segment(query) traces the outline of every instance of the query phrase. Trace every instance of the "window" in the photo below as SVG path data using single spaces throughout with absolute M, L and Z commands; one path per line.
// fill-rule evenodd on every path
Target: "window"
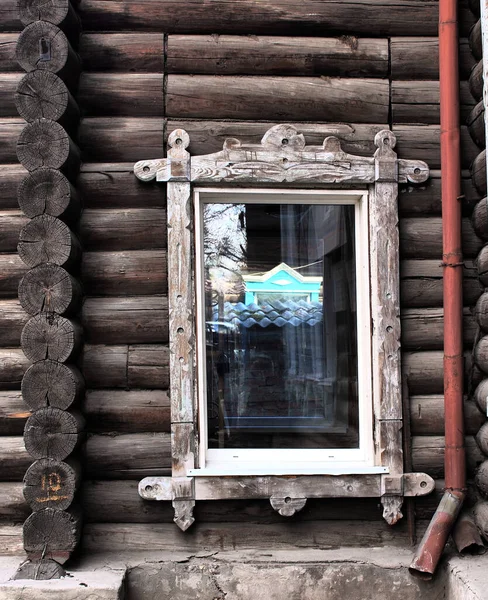
M 400 519 L 403 497 L 428 494 L 434 487 L 433 479 L 422 473 L 404 473 L 402 450 L 402 411 L 400 365 L 398 183 L 421 183 L 429 177 L 426 163 L 396 158 L 394 134 L 387 130 L 376 133 L 374 156 L 356 156 L 343 151 L 337 138 L 327 137 L 321 146 L 306 146 L 304 137 L 292 125 L 276 125 L 266 132 L 260 144 L 244 144 L 233 138 L 226 140 L 222 151 L 202 156 L 189 156 L 189 134 L 179 129 L 170 134 L 168 158 L 137 163 L 134 170 L 139 180 L 167 182 L 168 214 L 168 283 L 172 441 L 172 477 L 147 477 L 139 483 L 139 495 L 148 500 L 172 500 L 177 525 L 185 531 L 194 521 L 193 508 L 197 500 L 241 498 L 267 498 L 279 513 L 288 517 L 302 508 L 309 497 L 380 497 L 385 518 L 391 525 Z
M 387 471 L 374 465 L 371 388 L 368 234 L 368 193 L 364 191 L 278 190 L 203 189 L 194 192 L 196 254 L 197 358 L 200 444 L 198 468 L 189 474 L 287 474 L 353 472 L 370 467 L 371 472 Z

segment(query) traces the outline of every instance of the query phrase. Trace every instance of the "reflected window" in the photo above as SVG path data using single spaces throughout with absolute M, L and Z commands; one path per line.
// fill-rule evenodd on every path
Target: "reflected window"
M 341 450 L 354 451 L 357 458 L 365 458 L 371 435 L 370 424 L 366 441 L 361 406 L 369 397 L 368 351 L 358 351 L 363 343 L 369 344 L 364 327 L 358 327 L 358 318 L 369 312 L 369 290 L 361 282 L 361 270 L 368 269 L 367 258 L 359 269 L 361 238 L 367 224 L 364 214 L 366 195 L 284 194 L 201 194 L 196 204 L 198 234 L 200 347 L 204 354 L 199 381 L 207 456 L 226 462 L 258 460 L 269 456 L 268 450 L 321 450 L 329 454 L 316 454 L 323 460 L 348 460 Z M 358 311 L 361 301 L 368 307 Z

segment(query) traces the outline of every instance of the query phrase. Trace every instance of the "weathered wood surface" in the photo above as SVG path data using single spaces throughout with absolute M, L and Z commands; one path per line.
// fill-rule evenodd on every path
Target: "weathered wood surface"
M 17 254 L 0 254 L 0 294 L 2 298 L 16 297 L 19 283 L 21 279 L 28 269 Z
M 445 440 L 443 436 L 412 436 L 412 449 L 413 467 L 415 471 L 424 472 L 436 478 L 442 478 L 444 475 L 444 458 Z M 479 449 L 473 436 L 466 436 L 465 440 L 466 444 L 466 467 L 469 475 L 473 475 L 479 464 L 484 460 L 484 456 Z
M 80 39 L 79 52 L 83 60 L 83 72 L 95 71 L 108 72 L 137 72 L 162 73 L 164 69 L 164 33 L 139 33 L 125 32 L 123 33 L 83 33 Z
M 393 80 L 430 80 L 435 80 L 439 79 L 438 42 L 438 36 L 433 37 L 392 37 L 390 41 L 391 55 L 391 76 Z M 476 61 L 473 56 L 466 38 L 460 38 L 459 43 L 459 68 L 461 80 L 467 80 Z
M 111 432 L 126 433 L 149 432 L 169 432 L 171 419 L 170 414 L 170 405 L 168 393 L 162 390 L 140 390 L 136 391 L 104 390 L 92 390 L 87 392 L 83 405 L 83 412 L 87 420 L 87 432 Z
M 0 471 L 2 474 L 2 481 L 21 481 L 27 469 L 32 462 L 32 458 L 27 452 L 25 448 L 23 436 L 1 437 L 0 452 Z
M 485 335 L 479 339 L 474 349 L 474 359 L 478 367 L 482 370 L 485 375 L 488 375 L 488 336 Z
M 81 468 L 79 463 L 59 461 L 47 458 L 34 461 L 27 471 L 23 479 L 24 487 L 23 492 L 25 499 L 33 511 L 49 508 L 64 510 L 71 505 L 81 480 Z
M 488 455 L 488 423 L 484 418 L 484 424 L 480 428 L 476 435 L 476 441 L 482 453 L 486 456 Z
M 28 321 L 29 317 L 22 308 L 18 300 L 6 300 L 0 302 L 2 305 L 0 312 L 0 346 L 7 347 L 11 346 L 14 347 L 20 345 L 20 338 L 22 330 Z
M 169 523 L 173 522 L 174 512 L 169 502 L 148 502 L 141 499 L 138 492 L 138 482 L 127 480 L 109 480 L 107 481 L 85 481 L 81 489 L 81 503 L 84 508 L 84 520 L 89 523 Z M 228 500 L 223 502 L 215 501 L 199 501 L 195 508 L 198 523 L 244 522 L 258 524 L 283 523 L 282 518 L 273 511 L 268 501 L 258 500 Z M 382 519 L 377 498 L 364 498 L 358 503 L 356 499 L 343 498 L 339 499 L 309 499 L 306 506 L 293 520 L 302 521 L 339 520 L 374 521 Z M 0 483 L 0 521 L 16 522 L 26 518 L 31 511 L 22 495 L 22 483 L 12 482 Z M 427 519 L 432 516 L 442 495 L 444 480 L 437 480 L 434 493 L 416 499 L 416 514 L 421 519 Z
M 82 332 L 79 323 L 54 314 L 41 313 L 29 319 L 22 329 L 21 338 L 21 347 L 27 358 L 33 362 L 45 359 L 50 359 L 65 362 L 77 356 L 81 347 L 82 339 Z
M 401 281 L 401 294 L 400 299 L 403 307 L 443 307 L 443 268 L 439 260 L 405 260 L 400 263 Z M 476 266 L 469 260 L 464 263 L 463 274 L 463 297 L 465 306 L 471 306 L 475 304 L 483 290 L 477 274 Z
M 201 35 L 168 35 L 166 68 L 168 73 L 183 74 L 258 75 L 285 75 L 308 76 L 317 75 L 359 77 L 385 77 L 388 69 L 388 40 L 382 39 L 341 37 L 337 38 L 259 36 Z
M 92 388 L 159 389 L 167 389 L 169 385 L 169 350 L 167 346 L 152 344 L 148 345 L 144 345 L 95 346 L 85 345 L 80 362 L 87 386 Z M 12 378 L 15 382 L 15 369 L 11 368 L 13 372 Z M 0 350 L 0 360 L 2 355 Z
M 47 262 L 68 268 L 77 264 L 81 254 L 81 247 L 78 240 L 67 225 L 60 220 L 49 215 L 43 214 L 28 221 L 22 228 L 19 234 L 19 240 L 17 248 L 20 257 L 27 266 L 34 267 Z
M 90 343 L 117 344 L 133 344 L 164 343 L 168 341 L 168 306 L 166 297 L 150 296 L 137 296 L 139 297 L 95 298 L 87 298 L 83 306 L 81 319 L 86 341 Z
M 75 40 L 78 36 L 81 28 L 80 20 L 70 0 L 56 0 L 56 2 L 51 2 L 47 3 L 42 0 L 19 0 L 18 4 L 19 18 L 24 26 L 39 20 L 46 21 L 58 26 Z
M 20 183 L 27 173 L 26 169 L 19 164 L 10 164 L 5 165 L 0 165 L 0 210 L 18 209 L 17 196 L 17 190 Z M 4 142 L 4 138 L 2 135 L 2 128 L 0 123 L 0 139 Z
M 488 292 L 485 291 L 479 298 L 474 309 L 474 314 L 476 321 L 481 329 L 483 333 L 487 333 L 488 329 Z
M 481 414 L 485 416 L 485 419 L 488 412 L 488 379 L 483 379 L 476 388 L 473 395 L 474 400 Z
M 127 0 L 118 1 L 84 0 L 79 8 L 85 30 L 130 30 L 163 31 L 169 33 L 229 33 L 295 35 L 298 27 L 301 34 L 323 35 L 325 28 L 330 35 L 381 35 L 385 36 L 396 35 L 437 35 L 438 17 L 438 2 L 424 2 L 417 0 L 406 0 L 400 5 L 392 5 L 385 0 L 363 0 L 359 2 L 326 0 L 318 4 L 312 0 L 305 0 L 298 5 L 290 0 L 271 0 L 257 5 L 250 0 L 236 0 L 230 3 L 224 0 L 216 1 L 207 6 L 195 1 L 178 2 L 171 0 L 149 3 L 134 3 Z M 461 31 L 464 36 L 475 19 L 467 6 L 463 5 L 460 11 Z M 176 13 L 180 18 L 174 19 Z
M 442 218 L 431 217 L 426 219 L 418 218 L 406 218 L 400 221 L 400 247 L 403 258 L 440 258 L 442 255 Z M 465 257 L 475 257 L 479 252 L 484 244 L 475 234 L 471 221 L 465 218 L 462 222 L 462 234 L 463 252 Z
M 475 157 L 471 166 L 471 174 L 473 182 L 476 188 L 481 196 L 485 196 L 487 193 L 487 187 L 486 164 L 486 150 L 484 150 Z
M 53 407 L 65 410 L 77 403 L 84 393 L 84 380 L 78 369 L 72 365 L 67 365 L 51 360 L 41 360 L 30 366 L 23 377 L 21 387 L 23 399 L 26 405 L 32 410 L 48 407 Z
M 64 411 L 58 408 L 46 407 L 35 411 L 27 420 L 24 432 L 24 441 L 27 452 L 35 459 L 49 458 L 58 461 L 62 461 L 71 454 L 81 441 L 85 422 L 81 413 Z
M 89 116 L 118 116 L 151 117 L 164 116 L 163 79 L 161 73 L 125 73 L 121 74 L 113 73 L 83 73 L 80 80 L 77 98 L 85 114 Z
M 483 61 L 479 61 L 473 68 L 470 75 L 469 80 L 469 85 L 470 91 L 475 100 L 478 101 L 482 99 L 483 93 Z
M 167 247 L 166 232 L 166 211 L 158 208 L 149 208 L 141 209 L 137 208 L 123 210 L 119 209 L 88 209 L 84 211 L 79 224 L 79 233 L 85 250 L 99 249 L 104 251 L 113 250 L 148 250 Z
M 21 564 L 12 579 L 17 580 L 23 580 L 27 579 L 36 580 L 48 580 L 57 579 L 66 576 L 66 572 L 62 566 L 52 559 L 40 559 L 31 561 L 29 560 Z
M 402 347 L 406 350 L 433 350 L 442 349 L 443 345 L 443 333 L 444 327 L 443 308 L 424 308 L 422 309 L 404 309 L 401 314 L 402 330 Z M 465 309 L 463 316 L 463 334 L 464 344 L 466 348 L 471 348 L 477 331 L 477 325 L 474 317 L 469 309 Z
M 480 466 L 476 474 L 475 481 L 477 487 L 479 492 L 484 498 L 488 498 L 488 461 L 484 460 Z
M 21 381 L 25 371 L 28 367 L 30 363 L 23 353 L 21 349 L 17 347 L 10 348 L 0 348 L 0 390 L 11 390 L 20 389 Z
M 26 273 L 19 284 L 18 294 L 21 305 L 28 314 L 33 315 L 43 312 L 55 312 L 62 315 L 72 315 L 77 312 L 81 304 L 82 294 L 81 284 L 69 274 L 66 270 L 59 266 L 51 263 L 45 263 L 37 266 Z
M 80 154 L 78 148 L 60 124 L 51 120 L 42 118 L 34 121 L 25 126 L 18 138 L 16 149 L 19 162 L 29 171 L 44 167 L 59 169 L 69 175 L 76 174 L 80 161 Z
M 483 102 L 479 102 L 472 110 L 468 116 L 467 121 L 466 121 L 470 135 L 473 140 L 480 148 L 484 148 L 486 146 L 485 125 L 485 112 Z
M 485 197 L 479 201 L 476 205 L 473 210 L 472 217 L 473 228 L 478 237 L 484 241 L 488 241 L 488 199 Z
M 66 129 L 71 131 L 77 126 L 80 115 L 78 106 L 65 84 L 57 75 L 48 71 L 37 70 L 26 74 L 17 85 L 14 98 L 17 111 L 19 115 L 29 122 L 42 118 L 50 119 L 58 122 Z
M 443 374 L 443 353 L 440 351 L 422 351 L 418 352 L 403 352 L 402 357 L 402 361 L 405 373 L 408 376 L 409 388 L 411 395 L 430 394 L 442 394 L 444 385 Z M 472 359 L 471 352 L 464 353 L 464 375 L 466 380 L 472 376 Z
M 23 72 L 15 57 L 16 47 L 19 34 L 17 33 L 0 33 L 0 71 L 4 73 L 17 72 Z
M 440 123 L 439 81 L 391 81 L 391 106 L 393 123 L 410 123 L 433 124 Z M 461 122 L 465 122 L 476 103 L 471 94 L 467 82 L 460 82 L 460 110 Z
M 81 65 L 80 59 L 72 47 L 64 33 L 56 26 L 45 21 L 35 21 L 27 26 L 19 36 L 16 51 L 16 58 L 20 66 L 27 72 L 37 69 L 46 70 L 56 74 L 72 89 L 76 86 Z
M 21 73 L 0 73 L 0 117 L 13 117 L 17 116 L 17 110 L 14 98 L 17 88 L 24 75 Z
M 23 546 L 22 535 L 22 526 L 17 524 L 9 524 L 0 526 L 0 541 L 4 550 L 3 554 L 24 557 L 26 556 Z
M 18 241 L 19 234 L 21 230 L 29 221 L 22 213 L 18 211 L 8 211 L 1 213 L 0 224 L 0 252 L 15 252 Z
M 24 402 L 21 393 L 17 391 L 6 391 L 0 392 L 0 435 L 14 436 L 15 435 L 22 435 L 25 423 L 31 412 Z
M 417 395 L 410 397 L 410 416 L 411 428 L 413 435 L 444 435 L 444 397 L 441 395 Z M 476 435 L 482 424 L 486 421 L 486 417 L 472 400 L 464 400 L 464 416 L 465 430 L 467 435 Z
M 483 51 L 482 46 L 482 38 L 481 21 L 482 20 L 478 19 L 470 31 L 469 36 L 469 44 L 471 51 L 473 55 L 477 60 L 481 60 Z
M 37 560 L 41 558 L 52 559 L 63 565 L 79 543 L 81 535 L 81 514 L 77 511 L 63 511 L 50 508 L 45 509 L 32 513 L 24 523 L 23 530 L 24 549 L 31 560 Z
M 481 250 L 478 256 L 476 261 L 477 273 L 481 283 L 485 288 L 488 287 L 488 247 L 484 246 Z
M 238 119 L 261 120 L 266 119 L 295 120 L 299 114 L 302 121 L 321 121 L 326 114 L 329 120 L 344 121 L 359 121 L 369 123 L 388 122 L 389 86 L 385 80 L 365 79 L 303 78 L 289 77 L 285 78 L 273 77 L 238 77 L 168 75 L 166 91 L 166 113 L 168 117 L 214 119 Z M 274 99 L 270 103 L 270 96 Z

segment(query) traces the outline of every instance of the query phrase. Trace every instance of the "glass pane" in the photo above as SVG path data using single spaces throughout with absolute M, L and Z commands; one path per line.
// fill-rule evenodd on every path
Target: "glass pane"
M 351 205 L 205 203 L 203 207 L 203 239 L 208 432 L 209 448 L 359 448 L 358 419 L 358 387 L 355 264 L 355 207 Z

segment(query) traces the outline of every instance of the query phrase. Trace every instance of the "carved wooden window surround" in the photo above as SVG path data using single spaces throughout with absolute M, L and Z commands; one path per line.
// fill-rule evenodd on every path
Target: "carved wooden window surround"
M 172 477 L 147 477 L 139 483 L 139 493 L 143 499 L 172 501 L 175 512 L 174 522 L 184 531 L 194 522 L 193 511 L 196 500 L 240 499 L 268 498 L 274 509 L 284 516 L 291 516 L 305 505 L 307 498 L 344 497 L 379 497 L 383 505 L 383 516 L 390 525 L 402 518 L 401 509 L 404 496 L 428 495 L 434 488 L 434 479 L 423 473 L 404 473 L 402 446 L 402 397 L 400 359 L 399 278 L 398 185 L 402 183 L 422 183 L 428 178 L 429 168 L 423 161 L 398 159 L 394 149 L 397 140 L 391 131 L 382 130 L 375 137 L 376 151 L 372 157 L 354 156 L 343 151 L 337 138 L 328 136 L 322 146 L 306 146 L 304 137 L 292 125 L 275 125 L 265 134 L 260 144 L 245 144 L 234 138 L 225 140 L 223 151 L 208 155 L 191 157 L 187 149 L 191 141 L 184 130 L 173 130 L 168 141 L 168 155 L 166 159 L 139 161 L 133 169 L 141 181 L 167 182 L 170 369 Z M 355 472 L 330 470 L 329 474 L 233 475 L 208 475 L 203 468 L 200 475 L 197 384 L 196 375 L 196 332 L 195 311 L 193 206 L 192 185 L 233 188 L 245 186 L 249 191 L 272 184 L 277 188 L 327 190 L 363 190 L 368 194 L 372 375 L 374 468 Z

